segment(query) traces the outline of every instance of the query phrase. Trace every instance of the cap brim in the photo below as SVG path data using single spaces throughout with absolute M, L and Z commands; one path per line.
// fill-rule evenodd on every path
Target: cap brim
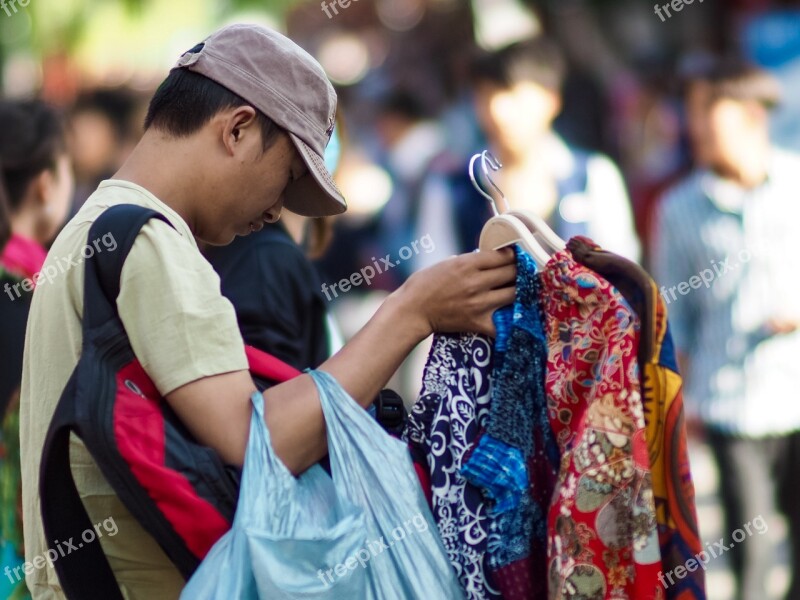
M 289 185 L 284 192 L 284 207 L 288 210 L 301 216 L 318 217 L 337 215 L 345 212 L 347 205 L 343 195 L 334 182 L 321 157 L 297 136 L 289 132 L 289 135 L 308 169 L 308 173 Z

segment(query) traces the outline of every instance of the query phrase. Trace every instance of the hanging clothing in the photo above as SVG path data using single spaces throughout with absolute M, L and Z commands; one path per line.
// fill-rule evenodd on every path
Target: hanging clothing
M 494 522 L 489 532 L 488 557 L 493 577 L 505 600 L 546 598 L 547 514 L 558 471 L 559 459 L 558 448 L 549 425 L 544 387 L 547 352 L 542 314 L 539 306 L 540 284 L 534 260 L 517 246 L 516 303 L 495 313 L 494 320 L 497 332 L 494 348 L 491 401 L 486 431 L 482 432 L 476 445 L 470 451 L 461 471 L 468 481 L 481 489 L 487 499 Z
M 475 334 L 435 335 L 424 373 L 420 396 L 409 416 L 403 436 L 409 446 L 415 465 L 430 479 L 431 508 L 449 559 L 467 600 L 498 600 L 502 597 L 492 578 L 487 557 L 489 534 L 492 522 L 481 490 L 467 481 L 461 473 L 464 457 L 486 425 L 491 395 L 492 343 L 488 338 Z
M 404 432 L 418 466 L 431 479 L 432 509 L 451 561 L 469 598 L 573 598 L 581 595 L 619 599 L 706 598 L 699 569 L 671 587 L 663 586 L 658 578 L 700 552 L 678 377 L 664 308 L 649 277 L 639 266 L 599 249 L 590 239 L 574 238 L 568 246 L 598 273 L 578 263 L 569 250 L 556 254 L 540 274 L 528 255 L 519 251 L 516 304 L 495 313 L 496 343 L 476 335 L 436 336 L 426 369 L 422 392 Z
M 624 298 L 609 282 L 575 261 L 568 250 L 557 253 L 544 269 L 542 296 L 549 354 L 546 383 L 550 422 L 562 454 L 561 467 L 548 517 L 548 594 L 554 599 L 583 597 L 646 600 L 666 597 L 658 579 L 661 563 L 653 489 L 637 361 L 640 321 Z
M 575 259 L 609 280 L 635 309 L 641 320 L 639 352 L 640 375 L 648 446 L 663 568 L 663 573 L 671 573 L 703 550 L 696 517 L 695 495 L 688 455 L 681 380 L 669 327 L 665 303 L 658 293 L 656 284 L 639 265 L 603 250 L 587 238 L 574 238 L 567 244 Z M 705 600 L 704 570 L 697 569 L 665 588 L 668 600 Z

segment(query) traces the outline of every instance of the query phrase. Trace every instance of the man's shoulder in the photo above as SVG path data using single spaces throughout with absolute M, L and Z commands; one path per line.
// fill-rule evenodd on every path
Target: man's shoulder
M 156 198 L 141 188 L 123 181 L 106 181 L 89 197 L 80 210 L 63 229 L 51 248 L 51 255 L 60 252 L 89 252 L 92 246 L 98 251 L 102 251 L 102 247 L 111 251 L 116 250 L 118 243 L 109 232 L 97 232 L 97 239 L 89 239 L 90 230 L 95 222 L 105 211 L 114 206 L 128 204 L 155 211 L 165 217 L 168 222 L 153 218 L 145 224 L 139 233 L 140 237 L 148 238 L 150 245 L 170 247 L 169 255 L 176 253 L 200 256 L 195 239 L 183 220 L 173 211 Z

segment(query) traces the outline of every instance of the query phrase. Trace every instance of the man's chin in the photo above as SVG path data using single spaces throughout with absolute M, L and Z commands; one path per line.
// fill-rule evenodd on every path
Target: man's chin
M 221 236 L 215 239 L 211 240 L 204 239 L 197 237 L 198 241 L 206 245 L 211 246 L 226 246 L 233 242 L 237 237 L 243 237 L 250 234 L 249 229 L 247 232 L 235 233 L 229 236 Z

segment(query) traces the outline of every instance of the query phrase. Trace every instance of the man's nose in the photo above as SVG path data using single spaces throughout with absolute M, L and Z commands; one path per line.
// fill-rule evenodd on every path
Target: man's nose
M 280 218 L 284 202 L 283 196 L 281 196 L 277 202 L 267 212 L 268 217 L 266 221 L 271 224 L 276 223 Z

